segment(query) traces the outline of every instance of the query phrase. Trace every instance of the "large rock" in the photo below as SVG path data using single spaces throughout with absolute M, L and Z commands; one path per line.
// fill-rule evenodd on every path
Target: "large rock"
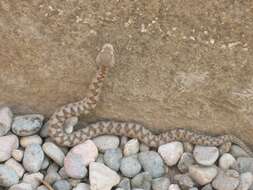
M 201 1 L 180 1 L 168 0 L 162 1 L 156 0 L 148 2 L 144 0 L 136 1 L 129 0 L 110 3 L 106 0 L 102 4 L 100 0 L 70 1 L 55 0 L 50 3 L 43 1 L 20 1 L 0 0 L 1 15 L 0 22 L 0 71 L 0 96 L 1 104 L 8 104 L 15 113 L 42 113 L 49 117 L 57 107 L 68 102 L 77 100 L 84 96 L 91 78 L 96 68 L 95 61 L 98 50 L 104 42 L 110 42 L 116 47 L 116 65 L 106 83 L 97 112 L 97 117 L 112 117 L 142 121 L 151 128 L 164 129 L 187 126 L 196 131 L 210 132 L 214 134 L 227 133 L 234 133 L 253 146 L 253 133 L 251 113 L 252 88 L 253 62 L 252 45 L 253 27 L 249 18 L 253 17 L 251 1 L 237 1 L 228 5 L 228 1 L 219 1 L 219 3 L 198 3 Z

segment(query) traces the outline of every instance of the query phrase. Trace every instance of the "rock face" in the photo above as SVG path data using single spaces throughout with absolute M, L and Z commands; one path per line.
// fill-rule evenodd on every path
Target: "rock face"
M 115 47 L 117 55 L 116 60 L 117 65 L 110 74 L 103 92 L 99 108 L 96 112 L 98 117 L 117 117 L 117 119 L 128 119 L 141 121 L 151 128 L 155 126 L 160 129 L 165 129 L 188 126 L 193 129 L 217 134 L 224 133 L 234 133 L 253 146 L 253 132 L 251 115 L 252 111 L 252 85 L 253 67 L 249 63 L 253 62 L 252 43 L 246 43 L 252 41 L 253 27 L 248 18 L 252 18 L 251 1 L 232 3 L 227 9 L 227 1 L 219 2 L 219 10 L 216 3 L 207 3 L 196 1 L 179 1 L 167 0 L 163 1 L 155 0 L 148 3 L 144 0 L 136 1 L 127 0 L 112 3 L 106 0 L 101 4 L 99 0 L 73 1 L 66 1 L 56 0 L 49 3 L 45 1 L 17 1 L 1 0 L 0 5 L 1 16 L 0 21 L 0 68 L 1 72 L 0 79 L 0 104 L 9 104 L 15 113 L 41 113 L 48 117 L 57 107 L 68 102 L 77 100 L 82 97 L 87 90 L 88 84 L 96 68 L 95 61 L 96 54 L 104 42 L 111 42 Z

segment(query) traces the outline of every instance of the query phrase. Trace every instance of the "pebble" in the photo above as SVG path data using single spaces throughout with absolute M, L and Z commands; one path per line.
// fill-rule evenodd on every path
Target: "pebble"
M 22 161 L 24 153 L 24 151 L 19 149 L 14 149 L 11 154 L 12 157 L 16 160 L 20 162 Z
M 212 186 L 210 185 L 212 184 L 208 184 L 204 186 L 201 190 L 213 190 Z
M 87 172 L 88 172 L 84 161 L 83 160 L 81 154 L 69 153 L 67 157 L 66 157 L 64 161 L 64 165 L 65 171 L 68 176 L 73 178 L 80 179 L 86 176 Z
M 18 183 L 20 184 L 16 184 L 10 187 L 9 190 L 33 190 L 32 185 L 27 183 Z
M 75 190 L 90 190 L 90 186 L 88 184 L 84 183 L 80 183 L 74 188 L 72 189 Z
M 0 165 L 0 186 L 7 187 L 9 187 L 13 185 L 18 183 L 19 182 L 19 178 L 16 172 L 11 168 L 5 165 L 1 164 Z
M 230 168 L 231 166 L 235 165 L 236 161 L 236 160 L 232 155 L 228 153 L 225 153 L 220 157 L 219 162 L 219 167 L 225 170 Z
M 104 155 L 102 154 L 98 154 L 98 156 L 96 160 L 96 162 L 104 163 Z
M 157 178 L 152 180 L 152 189 L 155 190 L 168 190 L 170 183 L 170 182 L 169 178 L 165 177 L 160 177 L 162 178 Z
M 93 141 L 89 140 L 88 140 L 81 144 L 79 144 L 77 145 L 72 148 L 66 156 L 66 161 L 68 158 L 69 154 L 76 154 L 81 156 L 83 163 L 86 166 L 90 165 L 88 164 L 95 161 L 98 155 L 98 150 L 96 146 Z
M 38 144 L 31 144 L 27 146 L 24 152 L 23 162 L 22 162 L 24 167 L 26 170 L 27 171 L 33 173 L 38 172 L 41 168 L 44 158 L 44 153 L 40 145 Z
M 13 158 L 9 159 L 9 160 L 5 162 L 5 165 L 9 167 L 15 171 L 19 178 L 21 178 L 23 175 L 25 171 L 22 165 L 14 159 Z
M 236 189 L 236 188 L 239 184 L 239 175 L 237 171 L 233 170 L 229 170 L 225 171 L 219 170 L 217 177 L 213 180 L 212 185 L 215 189 L 220 190 L 232 190 Z
M 47 172 L 47 173 L 44 179 L 46 181 L 50 184 L 52 184 L 56 181 L 61 179 L 61 177 L 58 173 L 54 172 Z
M 133 177 L 138 174 L 141 170 L 141 165 L 136 157 L 136 156 L 132 155 L 134 156 L 130 156 L 122 158 L 120 166 L 120 170 L 124 176 L 129 177 Z
M 99 136 L 93 139 L 93 141 L 100 152 L 105 152 L 105 150 L 110 149 L 114 149 L 119 147 L 119 142 L 120 144 L 119 138 L 117 136 L 109 135 L 102 135 L 104 136 Z
M 215 166 L 211 166 L 207 167 L 196 165 L 192 165 L 190 166 L 189 167 L 189 173 L 190 177 L 194 179 L 198 184 L 203 185 L 210 183 L 216 176 L 218 172 L 216 167 Z
M 58 171 L 60 172 L 58 172 L 61 177 L 61 178 L 65 179 L 69 177 L 68 176 L 66 172 L 64 167 L 63 167 Z
M 21 136 L 27 136 L 32 135 L 38 132 L 40 129 L 42 125 L 44 118 L 44 116 L 40 114 L 30 114 L 28 115 L 16 116 L 14 119 L 12 126 L 12 130 L 16 135 Z
M 138 157 L 141 164 L 145 171 L 149 172 L 152 177 L 153 178 L 157 178 L 162 176 L 165 172 L 165 167 L 162 159 L 158 153 L 153 151 L 149 151 L 145 152 L 139 153 Z
M 137 175 L 131 180 L 131 184 L 133 188 L 141 188 L 145 190 L 149 190 L 151 189 L 152 177 L 148 172 L 143 172 Z
M 42 185 L 41 185 L 35 190 L 48 190 L 48 188 L 46 186 Z
M 46 122 L 41 128 L 39 135 L 43 138 L 49 137 L 48 136 L 48 122 Z
M 186 174 L 178 174 L 174 176 L 174 178 L 177 182 L 178 180 L 178 183 L 180 186 L 181 187 L 184 189 L 188 189 L 194 186 L 195 184 L 191 178 Z
M 44 159 L 42 163 L 41 168 L 42 170 L 47 168 L 49 165 L 49 160 L 47 156 L 44 156 Z
M 188 170 L 189 166 L 195 163 L 192 153 L 186 152 L 184 153 L 183 153 L 179 161 L 177 166 L 180 171 L 184 173 L 188 172 Z
M 53 185 L 54 190 L 71 190 L 71 186 L 68 181 L 64 180 L 60 180 L 56 181 Z
M 124 190 L 131 190 L 130 181 L 128 178 L 123 178 L 120 182 L 118 186 L 119 187 L 123 189 Z
M 240 146 L 236 145 L 232 145 L 231 148 L 231 153 L 235 158 L 242 157 L 248 157 L 248 155 Z
M 20 145 L 25 148 L 29 145 L 32 144 L 37 144 L 41 145 L 42 143 L 42 138 L 40 136 L 36 135 L 31 135 L 33 136 L 29 136 L 21 137 L 20 140 Z
M 127 156 L 135 154 L 139 152 L 140 144 L 139 146 L 139 141 L 136 139 L 132 139 L 130 140 L 125 144 L 123 152 L 125 157 L 126 156 Z
M 91 190 L 111 190 L 112 187 L 116 185 L 120 182 L 120 176 L 113 170 L 103 164 L 94 162 L 91 162 L 89 166 L 89 176 L 90 186 Z
M 17 136 L 13 135 L 7 135 L 9 136 L 4 136 L 0 137 L 0 162 L 2 162 L 8 160 L 11 156 L 11 154 L 13 150 L 18 148 L 19 144 L 19 140 L 18 140 Z
M 24 174 L 23 181 L 24 182 L 32 185 L 33 189 L 35 189 L 41 184 L 40 180 L 43 180 L 43 176 L 44 177 L 42 173 L 38 172 L 37 173 L 33 173 L 29 174 L 25 173 L 27 174 Z
M 116 148 L 118 149 L 108 149 L 106 150 L 103 158 L 105 165 L 106 165 L 112 169 L 116 171 L 118 171 L 119 170 L 122 157 L 122 152 L 120 148 Z
M 170 166 L 172 166 L 176 164 L 180 158 L 183 153 L 183 144 L 180 142 L 175 141 L 175 142 L 168 143 L 160 146 L 158 149 L 158 151 L 167 165 Z
M 176 184 L 172 184 L 170 185 L 168 190 L 181 190 L 179 186 Z
M 60 166 L 63 166 L 65 156 L 63 151 L 58 146 L 51 142 L 48 142 L 44 143 L 42 147 L 44 152 L 45 152 L 45 154 Z
M 236 163 L 239 169 L 239 172 L 242 173 L 249 172 L 253 173 L 253 158 L 249 157 L 240 157 L 238 158 Z
M 209 166 L 213 165 L 219 156 L 219 149 L 216 147 L 206 146 L 196 145 L 193 151 L 193 155 L 196 161 L 200 164 L 205 166 Z
M 240 181 L 239 186 L 235 189 L 238 190 L 248 190 L 252 184 L 253 180 L 253 174 L 249 172 L 247 172 L 240 175 Z
M 13 114 L 9 107 L 1 107 L 0 110 L 0 136 L 6 135 L 10 130 L 13 118 Z
M 128 140 L 128 137 L 124 136 L 123 135 L 120 139 L 120 148 L 123 149 Z

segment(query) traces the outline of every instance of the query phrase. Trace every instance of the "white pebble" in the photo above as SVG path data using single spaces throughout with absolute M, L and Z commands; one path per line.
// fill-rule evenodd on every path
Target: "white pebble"
M 196 145 L 193 152 L 193 155 L 196 161 L 200 164 L 206 166 L 210 166 L 215 163 L 219 156 L 219 151 L 217 147 L 206 146 Z
M 170 185 L 168 190 L 181 190 L 179 186 L 176 184 L 172 184 Z
M 139 152 L 139 143 L 137 139 L 132 139 L 130 140 L 125 144 L 123 152 L 125 157 L 126 156 L 127 156 L 135 154 Z
M 219 167 L 225 170 L 228 169 L 235 164 L 236 160 L 235 159 L 232 155 L 228 153 L 225 153 L 220 157 L 219 162 Z
M 20 162 L 21 160 L 22 162 L 24 151 L 19 149 L 14 149 L 11 154 L 14 159 Z
M 94 162 L 91 162 L 89 166 L 89 172 L 90 172 L 89 176 L 90 186 L 91 190 L 111 190 L 112 187 L 116 185 L 120 182 L 120 177 L 116 172 L 112 170 L 108 167 L 103 164 Z
M 27 174 L 28 173 L 24 174 L 23 181 L 24 182 L 32 185 L 33 189 L 35 189 L 41 184 L 40 180 L 43 180 L 43 176 L 44 177 L 42 173 L 38 172 L 37 173 Z
M 84 183 L 80 183 L 74 188 L 72 189 L 75 190 L 90 190 L 90 186 L 88 184 Z
M 204 185 L 211 182 L 216 176 L 218 172 L 216 167 L 215 166 L 211 166 L 207 167 L 196 165 L 190 165 L 189 168 L 189 173 L 191 178 L 199 184 L 202 185 Z
M 62 150 L 58 146 L 51 142 L 48 142 L 44 143 L 42 147 L 47 156 L 50 158 L 59 165 L 62 166 L 63 166 L 65 156 Z
M 9 136 L 4 136 L 0 137 L 0 162 L 2 162 L 8 160 L 11 156 L 11 154 L 13 150 L 18 148 L 19 144 L 19 140 L 18 140 L 17 136 L 13 135 L 7 135 Z
M 253 176 L 251 172 L 245 172 L 247 173 L 242 173 L 240 176 L 240 183 L 236 190 L 247 190 L 251 187 L 253 180 Z
M 12 121 L 13 120 L 13 116 L 12 112 L 9 107 L 4 107 L 0 108 L 0 136 L 6 135 L 10 130 Z
M 5 162 L 5 165 L 11 168 L 15 171 L 19 178 L 21 178 L 23 175 L 25 171 L 22 165 L 14 159 L 13 158 L 9 159 L 9 160 Z
M 21 137 L 20 140 L 20 145 L 25 148 L 26 147 L 31 144 L 37 144 L 41 145 L 42 144 L 42 140 L 40 136 L 36 135 L 31 135 L 33 136 L 29 136 Z
M 158 151 L 167 165 L 170 166 L 172 166 L 176 164 L 182 155 L 183 153 L 183 144 L 180 142 L 172 142 L 160 146 L 158 150 Z
M 109 149 L 113 149 L 118 148 L 120 142 L 118 137 L 117 136 L 109 135 L 102 135 L 104 136 L 99 136 L 93 139 L 92 139 L 95 144 L 97 147 L 99 151 L 104 152 L 105 152 L 105 150 Z

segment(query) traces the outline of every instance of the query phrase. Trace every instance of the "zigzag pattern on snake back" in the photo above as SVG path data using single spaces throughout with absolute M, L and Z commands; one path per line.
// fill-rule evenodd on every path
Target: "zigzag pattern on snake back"
M 134 122 L 121 122 L 112 120 L 95 122 L 88 125 L 84 128 L 69 134 L 66 133 L 64 129 L 64 125 L 67 120 L 73 117 L 77 117 L 81 114 L 87 114 L 96 107 L 104 80 L 105 79 L 109 69 L 115 64 L 114 55 L 114 51 L 113 46 L 109 44 L 105 44 L 95 60 L 99 66 L 95 77 L 90 84 L 88 94 L 83 100 L 65 105 L 56 111 L 52 116 L 48 122 L 49 135 L 59 145 L 71 147 L 90 139 L 100 135 L 108 134 L 124 136 L 135 138 L 151 147 L 157 147 L 163 144 L 173 141 L 179 141 L 188 142 L 194 144 L 212 146 L 225 146 L 233 143 L 238 145 L 246 151 L 252 157 L 253 153 L 245 143 L 238 138 L 232 135 L 212 136 L 200 134 L 184 129 L 175 129 L 156 135 L 142 125 Z

